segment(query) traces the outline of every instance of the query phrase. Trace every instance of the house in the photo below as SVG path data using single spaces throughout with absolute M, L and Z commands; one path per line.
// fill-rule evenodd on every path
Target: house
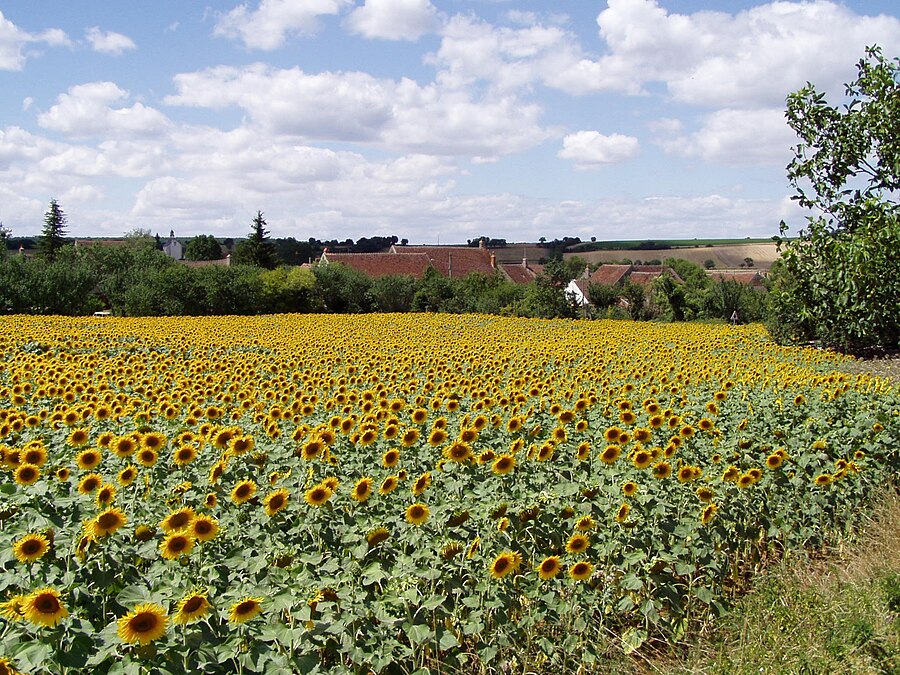
M 497 271 L 496 256 L 487 249 L 482 241 L 478 247 L 448 246 L 402 246 L 392 245 L 389 253 L 404 256 L 426 256 L 431 266 L 443 276 L 451 278 L 460 278 L 474 272 L 490 275 Z
M 566 287 L 566 293 L 577 305 L 584 306 L 590 304 L 588 288 L 593 284 L 614 287 L 620 287 L 630 282 L 648 288 L 655 280 L 664 275 L 669 276 L 679 283 L 683 281 L 675 271 L 664 265 L 602 264 L 592 275 L 587 267 L 581 277 L 572 280 Z
M 405 275 L 420 279 L 424 276 L 426 270 L 430 265 L 430 259 L 424 254 L 398 255 L 392 252 L 382 253 L 335 253 L 326 248 L 322 254 L 318 264 L 339 263 L 355 269 L 359 271 L 373 279 L 377 279 L 384 276 L 396 276 Z
M 764 276 L 758 271 L 729 271 L 707 270 L 707 274 L 714 280 L 719 282 L 730 281 L 746 285 L 758 290 L 765 290 Z
M 536 279 L 543 271 L 543 266 L 538 264 L 528 263 L 527 256 L 523 251 L 523 257 L 521 263 L 500 263 L 500 269 L 509 280 L 517 284 L 525 284 L 530 283 Z
M 171 229 L 169 240 L 161 247 L 164 253 L 175 260 L 182 260 L 184 256 L 184 246 L 179 241 L 175 239 L 174 231 Z

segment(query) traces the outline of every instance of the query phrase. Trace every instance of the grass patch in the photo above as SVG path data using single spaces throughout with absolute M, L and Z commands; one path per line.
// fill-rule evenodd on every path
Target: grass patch
M 900 673 L 900 536 L 900 495 L 894 491 L 875 506 L 866 526 L 854 543 L 840 542 L 818 556 L 787 558 L 759 578 L 751 592 L 739 601 L 731 613 L 688 648 L 682 658 L 648 661 L 642 671 L 649 673 L 736 674 L 747 673 Z

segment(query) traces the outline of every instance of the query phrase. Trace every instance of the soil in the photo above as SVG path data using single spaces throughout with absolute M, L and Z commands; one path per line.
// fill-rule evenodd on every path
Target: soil
M 879 376 L 889 378 L 896 382 L 900 383 L 900 352 L 894 351 L 895 352 L 884 353 L 871 357 L 857 359 L 856 361 L 849 361 L 844 365 L 844 369 L 852 373 L 869 373 Z

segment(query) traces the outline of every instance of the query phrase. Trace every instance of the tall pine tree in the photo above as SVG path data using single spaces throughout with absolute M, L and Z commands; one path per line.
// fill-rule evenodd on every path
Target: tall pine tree
M 44 224 L 40 246 L 40 250 L 48 259 L 53 260 L 59 251 L 66 244 L 65 235 L 65 226 L 67 222 L 67 217 L 60 207 L 56 199 L 52 199 L 44 218 Z
M 239 244 L 235 252 L 234 261 L 237 264 L 251 265 L 268 269 L 274 269 L 277 265 L 278 261 L 275 247 L 269 238 L 265 220 L 261 211 L 258 211 L 251 225 L 251 232 L 246 241 Z

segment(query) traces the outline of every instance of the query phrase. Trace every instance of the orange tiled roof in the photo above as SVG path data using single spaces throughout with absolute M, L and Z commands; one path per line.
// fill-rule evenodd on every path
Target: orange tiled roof
M 398 255 L 394 253 L 331 253 L 326 250 L 322 256 L 326 263 L 340 263 L 353 268 L 374 279 L 390 275 L 404 275 L 422 278 L 430 263 L 429 258 L 423 254 Z
M 477 247 L 411 246 L 395 246 L 391 247 L 391 252 L 402 256 L 417 255 L 425 255 L 438 272 L 447 277 L 462 277 L 474 272 L 478 272 L 490 275 L 496 271 L 496 262 L 492 260 L 492 255 L 488 249 Z

